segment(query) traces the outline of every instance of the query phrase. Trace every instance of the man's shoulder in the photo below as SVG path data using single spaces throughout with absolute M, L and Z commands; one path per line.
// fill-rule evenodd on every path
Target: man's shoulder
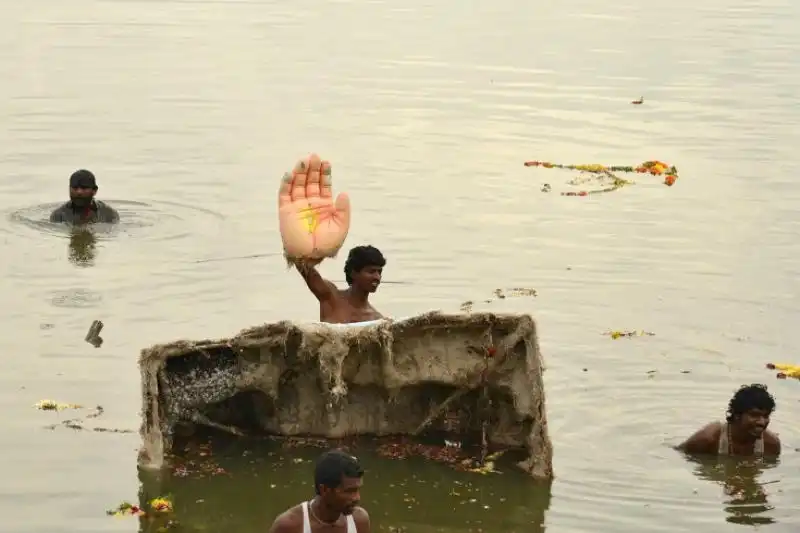
M 781 444 L 780 439 L 778 434 L 773 432 L 769 430 L 765 430 L 763 439 L 766 451 L 772 454 L 779 454 L 781 450 Z
M 60 222 L 65 221 L 67 216 L 72 210 L 71 206 L 71 202 L 65 202 L 57 207 L 51 212 L 50 217 L 50 222 Z
M 107 203 L 101 200 L 95 200 L 95 205 L 97 206 L 98 210 L 107 210 L 107 211 L 116 213 L 116 210 Z
M 97 220 L 100 222 L 113 223 L 119 221 L 119 215 L 117 211 L 105 202 L 99 200 L 95 200 L 96 211 L 97 215 Z
M 700 437 L 710 443 L 717 445 L 722 433 L 724 425 L 721 421 L 714 421 L 707 424 L 700 429 Z
M 720 436 L 723 430 L 725 423 L 721 421 L 711 421 L 702 428 L 711 435 L 718 437 Z
M 277 516 L 274 520 L 271 528 L 270 529 L 270 533 L 296 533 L 302 529 L 303 523 L 302 524 L 303 517 L 301 505 L 296 505 Z
M 711 422 L 700 428 L 685 441 L 678 448 L 687 453 L 693 454 L 697 453 L 701 454 L 712 453 L 716 450 L 722 430 L 722 424 L 719 422 Z
M 63 212 L 72 209 L 71 202 L 68 201 L 56 207 L 52 212 L 53 214 Z
M 354 509 L 352 514 L 355 522 L 360 532 L 369 532 L 369 528 L 370 522 L 369 516 L 366 510 L 362 507 L 359 506 Z

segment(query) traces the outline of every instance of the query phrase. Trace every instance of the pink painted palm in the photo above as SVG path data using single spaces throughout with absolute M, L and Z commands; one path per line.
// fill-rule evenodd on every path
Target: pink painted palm
M 331 165 L 314 153 L 309 157 L 299 160 L 291 173 L 284 174 L 279 193 L 279 226 L 285 254 L 291 259 L 321 259 L 335 256 L 343 244 L 349 230 L 351 213 L 349 196 L 345 193 L 339 194 L 334 201 L 332 192 Z

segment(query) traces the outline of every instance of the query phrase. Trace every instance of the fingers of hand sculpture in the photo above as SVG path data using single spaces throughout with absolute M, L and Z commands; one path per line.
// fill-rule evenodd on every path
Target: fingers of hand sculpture
M 331 164 L 327 161 L 321 161 L 321 181 L 320 196 L 324 198 L 332 198 L 332 169 Z
M 292 201 L 302 200 L 306 198 L 306 187 L 308 178 L 309 158 L 299 159 L 293 170 L 293 180 L 291 190 L 291 197 Z
M 309 157 L 308 162 L 308 170 L 306 188 L 306 197 L 309 199 L 320 197 L 321 176 L 322 168 L 322 162 L 317 154 L 312 153 Z
M 291 174 L 287 172 L 283 175 L 280 187 L 279 188 L 279 208 L 291 203 L 292 199 L 291 197 L 292 183 L 293 179 Z

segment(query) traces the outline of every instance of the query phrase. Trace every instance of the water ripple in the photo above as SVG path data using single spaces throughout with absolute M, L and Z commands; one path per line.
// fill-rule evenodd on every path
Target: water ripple
M 100 223 L 92 225 L 85 230 L 91 232 L 97 241 L 109 240 L 121 236 L 131 237 L 143 240 L 170 240 L 179 239 L 195 233 L 198 216 L 216 220 L 225 219 L 222 214 L 203 207 L 162 200 L 152 203 L 124 200 L 107 200 L 120 214 L 120 223 L 112 225 Z M 59 203 L 37 205 L 15 210 L 8 215 L 11 225 L 0 228 L 0 230 L 20 236 L 27 236 L 29 231 L 46 235 L 70 238 L 74 235 L 75 229 L 67 225 L 50 223 L 48 219 L 51 211 L 62 204 Z

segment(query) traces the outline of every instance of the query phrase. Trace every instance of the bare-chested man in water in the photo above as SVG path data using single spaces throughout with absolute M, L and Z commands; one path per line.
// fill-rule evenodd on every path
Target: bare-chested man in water
M 308 286 L 320 303 L 320 321 L 330 323 L 352 323 L 379 319 L 384 317 L 368 302 L 369 293 L 375 293 L 381 281 L 382 272 L 387 261 L 378 249 L 370 245 L 353 247 L 350 251 L 344 267 L 345 278 L 349 286 L 347 289 L 341 290 L 320 275 L 316 267 L 322 260 L 307 260 L 294 264 Z

